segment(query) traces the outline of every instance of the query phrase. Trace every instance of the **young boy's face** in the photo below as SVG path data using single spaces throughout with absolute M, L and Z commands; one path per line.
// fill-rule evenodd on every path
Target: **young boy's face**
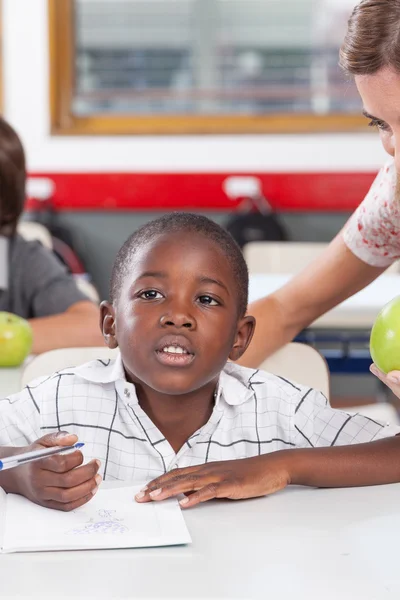
M 218 379 L 219 374 L 229 357 L 235 361 L 242 355 L 250 342 L 254 326 L 253 317 L 238 317 L 238 296 L 237 285 L 230 265 L 223 252 L 218 245 L 199 234 L 183 232 L 176 234 L 169 233 L 157 237 L 143 247 L 135 254 L 130 272 L 125 278 L 118 298 L 112 306 L 107 303 L 102 304 L 103 333 L 110 347 L 119 346 L 128 378 L 133 382 L 141 384 L 162 393 L 176 395 L 192 392 Z

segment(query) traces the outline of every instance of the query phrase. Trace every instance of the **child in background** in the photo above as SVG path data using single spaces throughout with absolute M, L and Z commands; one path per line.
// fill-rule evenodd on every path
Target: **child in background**
M 85 443 L 85 466 L 81 452 L 55 456 L 0 473 L 0 484 L 6 491 L 19 493 L 44 506 L 71 511 L 91 499 L 102 478 L 146 485 L 135 499 L 140 502 L 163 499 L 181 493 L 191 493 L 180 502 L 185 508 L 215 497 L 238 499 L 270 494 L 290 484 L 330 487 L 382 484 L 400 481 L 400 428 L 387 427 L 364 416 L 333 410 L 324 396 L 317 391 L 258 370 L 227 363 L 239 359 L 250 342 L 256 322 L 247 314 L 248 269 L 238 246 L 227 232 L 205 217 L 176 212 L 145 225 L 127 240 L 116 258 L 111 281 L 110 302 L 101 303 L 102 332 L 109 348 L 120 348 L 120 356 L 114 361 L 96 361 L 35 381 L 21 392 L 0 402 L 0 457 L 35 448 L 74 444 L 78 438 Z
M 90 346 L 101 344 L 101 338 L 98 331 L 98 307 L 79 291 L 74 280 L 54 254 L 37 241 L 27 241 L 17 233 L 17 226 L 25 204 L 26 171 L 25 156 L 22 144 L 16 132 L 4 119 L 0 117 L 0 310 L 16 314 L 29 320 L 33 333 L 33 353 L 37 354 L 56 348 L 71 346 Z

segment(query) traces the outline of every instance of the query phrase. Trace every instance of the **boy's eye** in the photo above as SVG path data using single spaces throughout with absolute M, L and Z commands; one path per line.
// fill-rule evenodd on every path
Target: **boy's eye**
M 159 299 L 163 297 L 161 293 L 155 290 L 147 290 L 143 292 L 142 292 L 139 297 L 146 300 L 152 300 Z
M 200 303 L 205 305 L 212 306 L 218 306 L 219 304 L 219 302 L 210 296 L 206 295 L 203 295 L 199 297 L 199 299 Z
M 380 130 L 385 131 L 389 131 L 390 129 L 389 127 L 385 122 L 378 119 L 372 119 L 368 124 L 369 127 L 375 127 Z

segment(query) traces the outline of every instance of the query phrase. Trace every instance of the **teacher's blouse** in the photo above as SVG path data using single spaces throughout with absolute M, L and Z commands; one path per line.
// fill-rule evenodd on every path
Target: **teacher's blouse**
M 397 182 L 395 165 L 393 160 L 381 169 L 364 200 L 350 218 L 343 230 L 343 239 L 350 250 L 364 262 L 377 267 L 386 267 L 392 264 L 395 260 L 400 258 L 400 185 L 396 193 Z

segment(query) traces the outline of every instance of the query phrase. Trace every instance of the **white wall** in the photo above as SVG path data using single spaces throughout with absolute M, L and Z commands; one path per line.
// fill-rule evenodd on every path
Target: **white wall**
M 30 171 L 66 172 L 103 171 L 157 171 L 161 172 L 210 171 L 366 171 L 377 170 L 386 159 L 376 134 L 368 133 L 363 134 L 224 136 L 177 136 L 79 137 L 49 136 L 47 0 L 3 0 L 3 43 L 5 116 L 17 130 L 23 139 L 27 153 Z

